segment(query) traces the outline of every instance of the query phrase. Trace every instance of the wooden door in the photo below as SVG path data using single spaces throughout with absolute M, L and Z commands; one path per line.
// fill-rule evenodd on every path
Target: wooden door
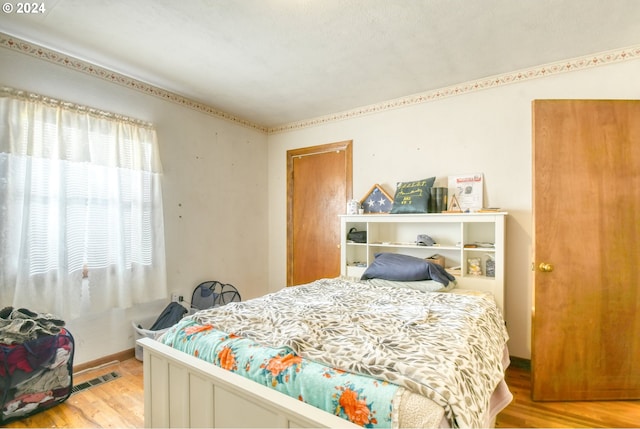
M 640 101 L 538 100 L 533 102 L 534 309 L 533 322 L 532 372 L 533 380 L 532 395 L 534 400 L 579 400 L 640 399 Z
M 352 141 L 347 141 L 295 150 L 287 151 L 288 188 L 287 250 L 287 286 L 298 285 L 322 278 L 336 277 L 340 275 L 340 224 L 338 215 L 346 213 L 346 204 L 352 197 Z

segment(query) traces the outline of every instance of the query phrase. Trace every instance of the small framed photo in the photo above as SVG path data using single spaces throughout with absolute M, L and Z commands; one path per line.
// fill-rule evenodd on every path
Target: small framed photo
M 483 208 L 483 173 L 474 173 L 470 174 L 452 176 L 448 176 L 448 193 L 450 201 L 454 196 L 461 212 L 475 212 Z
M 364 214 L 384 213 L 388 213 L 391 211 L 393 203 L 393 199 L 379 184 L 375 184 L 365 195 L 360 201 L 361 206 Z

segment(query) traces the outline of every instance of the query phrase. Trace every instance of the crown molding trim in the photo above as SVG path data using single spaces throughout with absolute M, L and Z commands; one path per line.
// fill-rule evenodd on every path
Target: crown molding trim
M 0 32 L 0 46 L 12 50 L 74 70 L 129 88 L 134 89 L 143 93 L 190 108 L 205 114 L 229 121 L 238 125 L 254 129 L 264 133 L 268 131 L 267 127 L 259 125 L 217 109 L 212 106 L 193 100 L 172 92 L 116 72 L 35 44 Z
M 534 79 L 587 69 L 640 58 L 640 45 L 633 46 L 575 58 L 498 75 L 419 93 L 324 116 L 304 120 L 272 127 L 262 126 L 222 111 L 211 106 L 188 98 L 119 73 L 0 32 L 0 47 L 15 51 L 60 65 L 67 68 L 77 71 L 178 104 L 221 119 L 268 134 L 282 133 L 316 126 L 415 105 Z
M 631 60 L 640 59 L 640 44 L 629 47 L 557 62 L 498 75 L 419 93 L 408 96 L 311 119 L 268 128 L 268 133 L 273 134 L 286 132 L 377 113 L 389 110 L 401 108 L 461 95 L 483 90 L 545 77 Z

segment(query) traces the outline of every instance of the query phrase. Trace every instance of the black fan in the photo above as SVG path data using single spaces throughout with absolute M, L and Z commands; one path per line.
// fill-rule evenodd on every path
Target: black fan
M 241 301 L 241 297 L 237 289 L 232 284 L 224 284 L 218 281 L 206 281 L 197 286 L 193 293 L 191 303 L 191 309 L 200 310 L 224 305 L 231 302 L 237 302 Z

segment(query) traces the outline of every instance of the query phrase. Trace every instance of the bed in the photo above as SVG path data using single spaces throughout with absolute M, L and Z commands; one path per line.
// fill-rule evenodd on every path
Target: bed
M 445 284 L 446 280 L 402 281 L 382 279 L 355 281 L 337 278 L 320 280 L 301 286 L 286 288 L 263 297 L 198 312 L 185 318 L 156 341 L 146 338 L 138 341 L 144 350 L 145 427 L 484 427 L 492 425 L 497 413 L 513 399 L 504 381 L 504 371 L 508 363 L 506 344 L 508 337 L 501 311 L 490 293 L 461 289 L 453 281 Z

